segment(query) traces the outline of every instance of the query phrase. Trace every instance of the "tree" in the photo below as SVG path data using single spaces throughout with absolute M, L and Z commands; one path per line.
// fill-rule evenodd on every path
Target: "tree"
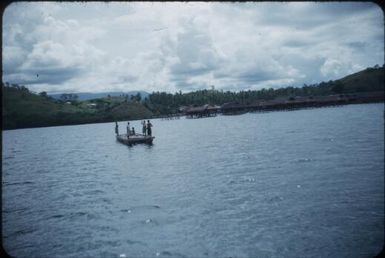
M 138 92 L 135 97 L 138 102 L 140 102 L 142 98 L 140 93 Z
M 344 86 L 342 82 L 341 81 L 338 81 L 334 82 L 334 83 L 332 87 L 332 91 L 337 94 L 339 94 L 343 92 L 344 90 Z
M 47 92 L 43 91 L 44 92 L 40 92 L 39 95 L 42 97 L 47 98 L 48 94 L 47 96 Z
M 70 93 L 71 94 L 62 94 L 60 95 L 60 99 L 63 101 L 76 101 L 78 99 L 78 95 Z

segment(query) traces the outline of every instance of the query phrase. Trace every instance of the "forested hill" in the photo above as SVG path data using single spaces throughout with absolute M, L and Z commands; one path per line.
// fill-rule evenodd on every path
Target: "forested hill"
M 114 97 L 122 96 L 126 96 L 126 95 L 130 97 L 133 96 L 137 96 L 139 93 L 141 96 L 141 98 L 145 98 L 150 94 L 144 91 L 129 91 L 127 92 L 111 92 L 91 93 L 82 92 L 78 93 L 70 93 L 70 95 L 75 96 L 77 96 L 77 100 L 83 101 L 86 100 L 96 99 L 101 98 L 105 98 L 109 96 Z M 49 96 L 55 99 L 60 99 L 67 94 L 49 94 Z
M 377 65 L 372 68 L 368 68 L 364 70 L 334 81 L 322 82 L 318 84 L 308 85 L 305 84 L 301 87 L 287 87 L 275 89 L 271 89 L 252 90 L 236 92 L 216 90 L 201 90 L 188 93 L 180 93 L 172 94 L 164 92 L 153 92 L 145 102 L 146 105 L 156 113 L 164 114 L 176 112 L 180 106 L 197 105 L 199 106 L 204 104 L 219 105 L 230 102 L 234 102 L 244 104 L 248 104 L 263 100 L 270 100 L 278 98 L 291 98 L 297 96 L 323 96 L 337 94 L 352 93 L 373 92 L 384 91 L 384 66 L 380 67 Z
M 341 92 L 365 92 L 380 91 L 384 91 L 384 66 L 380 67 L 376 66 L 373 68 L 368 68 L 364 70 L 347 76 L 339 80 L 343 86 Z
M 145 97 L 140 94 L 130 96 L 126 95 L 108 97 L 82 101 L 74 94 L 64 94 L 61 99 L 55 99 L 42 92 L 38 94 L 30 92 L 25 86 L 6 83 L 2 85 L 3 102 L 2 115 L 3 129 L 8 129 L 89 123 L 142 119 L 155 117 L 178 113 L 182 106 L 198 106 L 206 104 L 217 105 L 232 102 L 244 104 L 255 103 L 262 100 L 270 100 L 278 98 L 292 98 L 296 96 L 322 96 L 340 94 L 384 91 L 384 67 L 375 66 L 334 81 L 323 82 L 312 85 L 304 85 L 300 87 L 289 87 L 274 89 L 251 90 L 236 92 L 217 90 L 202 90 L 186 93 L 179 92 L 174 94 L 163 92 L 154 92 Z
M 49 96 L 44 92 L 37 94 L 31 93 L 26 87 L 17 85 L 3 85 L 2 89 L 3 97 L 3 110 L 2 115 L 3 129 L 11 129 L 33 127 L 38 127 L 64 125 L 92 123 L 139 119 L 144 118 L 150 118 L 154 115 L 135 97 L 129 98 L 126 96 L 102 98 L 88 101 L 67 100 L 58 100 Z

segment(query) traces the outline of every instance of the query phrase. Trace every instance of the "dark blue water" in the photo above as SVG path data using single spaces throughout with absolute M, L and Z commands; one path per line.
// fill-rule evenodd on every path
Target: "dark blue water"
M 284 112 L 252 113 L 236 116 L 222 116 L 201 119 L 153 120 L 154 144 L 129 147 L 116 142 L 113 123 L 3 131 L 2 176 L 2 238 L 5 251 L 16 257 L 350 257 L 372 257 L 381 251 L 384 240 L 384 104 L 367 104 Z M 141 121 L 130 121 L 139 132 Z M 125 122 L 120 122 L 120 128 L 124 131 Z

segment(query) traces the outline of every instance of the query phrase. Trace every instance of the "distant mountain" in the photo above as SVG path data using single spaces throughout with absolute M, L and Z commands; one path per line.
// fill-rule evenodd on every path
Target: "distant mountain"
M 104 98 L 108 96 L 108 95 L 113 96 L 129 95 L 127 96 L 137 95 L 137 93 L 140 93 L 142 98 L 143 99 L 147 97 L 148 97 L 149 93 L 144 91 L 130 91 L 128 92 L 112 92 L 92 93 L 83 93 L 85 92 L 77 93 L 71 93 L 78 96 L 78 100 L 82 101 L 86 100 Z M 60 96 L 63 94 L 48 94 L 49 96 L 54 98 L 56 99 L 60 99 Z

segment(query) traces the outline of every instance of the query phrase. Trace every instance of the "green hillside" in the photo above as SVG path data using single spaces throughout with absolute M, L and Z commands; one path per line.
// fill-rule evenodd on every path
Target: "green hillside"
M 112 113 L 114 117 L 131 120 L 135 120 L 144 118 L 148 118 L 152 117 L 152 112 L 150 111 L 145 107 L 141 104 L 136 102 L 125 102 L 123 103 L 118 105 L 111 110 L 111 115 Z
M 186 93 L 178 93 L 172 94 L 164 92 L 153 92 L 145 102 L 145 105 L 151 109 L 154 114 L 165 115 L 178 112 L 179 108 L 183 106 L 201 106 L 205 104 L 218 105 L 222 105 L 226 103 L 234 103 L 247 105 L 255 103 L 277 99 L 281 99 L 293 100 L 298 97 L 312 98 L 316 96 L 342 95 L 349 93 L 371 93 L 376 92 L 380 95 L 378 92 L 384 92 L 384 66 L 380 67 L 377 65 L 372 68 L 368 68 L 362 71 L 358 72 L 337 80 L 331 80 L 309 85 L 304 84 L 302 87 L 296 87 L 290 86 L 257 90 L 243 90 L 236 92 L 217 90 L 210 90 L 204 89 Z
M 192 106 L 200 106 L 205 104 L 220 105 L 227 103 L 233 103 L 248 104 L 260 101 L 281 98 L 294 99 L 298 96 L 310 98 L 314 96 L 324 96 L 349 93 L 384 92 L 384 66 L 380 67 L 376 65 L 375 67 L 366 69 L 337 80 L 299 87 L 284 87 L 276 89 L 271 89 L 252 90 L 236 92 L 212 90 L 201 90 L 185 93 L 179 92 L 174 94 L 163 92 L 154 92 L 144 99 L 139 96 L 111 96 L 91 100 L 79 101 L 75 94 L 64 94 L 62 100 L 50 97 L 44 92 L 37 94 L 31 93 L 25 86 L 2 84 L 3 102 L 3 111 L 2 115 L 3 129 L 8 129 L 78 124 L 104 122 L 135 120 L 178 113 L 181 107 Z
M 339 80 L 343 85 L 343 91 L 347 93 L 358 92 L 384 91 L 384 67 L 375 66 L 374 68 L 368 68 L 364 70 L 350 75 L 343 78 Z
M 100 99 L 88 101 L 65 101 L 56 100 L 44 94 L 35 94 L 30 92 L 27 88 L 18 85 L 8 86 L 3 85 L 2 89 L 3 97 L 3 105 L 2 120 L 4 129 L 10 129 L 32 127 L 38 127 L 77 124 L 104 122 L 148 118 L 152 118 L 152 112 L 138 102 L 116 97 Z
M 61 113 L 71 114 L 81 112 L 81 110 L 75 106 L 56 102 L 49 98 L 31 93 L 27 88 L 21 86 L 5 87 L 3 86 L 2 90 L 3 96 L 3 128 L 13 128 L 43 126 L 48 126 L 57 121 Z

